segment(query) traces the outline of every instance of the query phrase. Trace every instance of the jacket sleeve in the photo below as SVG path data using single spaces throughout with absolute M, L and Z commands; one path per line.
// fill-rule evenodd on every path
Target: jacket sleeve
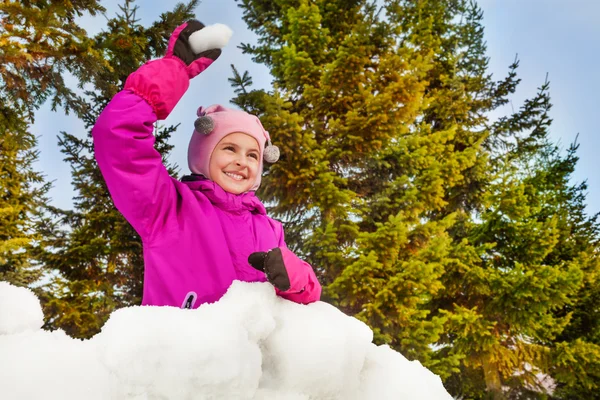
M 297 303 L 306 304 L 319 301 L 321 296 L 322 288 L 317 278 L 311 265 L 297 257 L 292 251 L 288 249 L 284 239 L 283 229 L 281 227 L 281 233 L 279 246 L 281 250 L 284 263 L 290 282 L 290 289 L 283 291 L 276 288 L 276 293 L 283 298 Z
M 176 200 L 177 195 L 175 186 L 162 162 L 162 157 L 154 147 L 155 139 L 153 135 L 154 124 L 157 118 L 151 106 L 139 96 L 128 90 L 117 93 L 100 115 L 92 131 L 96 159 L 115 205 L 144 240 L 150 238 L 167 218 L 161 218 Z

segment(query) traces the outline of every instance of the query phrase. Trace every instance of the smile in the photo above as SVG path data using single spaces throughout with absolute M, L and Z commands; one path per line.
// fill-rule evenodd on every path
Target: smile
M 233 179 L 237 181 L 241 181 L 242 180 L 246 178 L 242 175 L 234 173 L 228 172 L 224 172 L 224 174 Z

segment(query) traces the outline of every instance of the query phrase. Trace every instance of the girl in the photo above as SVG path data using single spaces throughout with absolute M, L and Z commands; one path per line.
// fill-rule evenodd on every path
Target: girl
M 263 161 L 275 162 L 279 151 L 270 144 L 270 138 L 257 117 L 217 105 L 204 109 L 200 107 L 188 151 L 188 162 L 193 175 L 178 181 L 169 176 L 160 155 L 154 147 L 153 126 L 155 122 L 166 118 L 188 88 L 190 79 L 202 72 L 220 56 L 221 50 L 212 41 L 214 35 L 204 35 L 217 26 L 207 27 L 197 21 L 190 21 L 177 28 L 171 36 L 165 57 L 145 64 L 127 78 L 124 90 L 116 94 L 100 115 L 92 132 L 96 158 L 116 207 L 140 234 L 143 243 L 145 266 L 143 298 L 142 304 L 194 308 L 201 304 L 219 300 L 234 280 L 253 282 L 269 281 L 281 297 L 304 304 L 320 300 L 321 288 L 310 265 L 296 257 L 286 246 L 281 223 L 267 216 L 264 206 L 253 193 L 260 186 Z

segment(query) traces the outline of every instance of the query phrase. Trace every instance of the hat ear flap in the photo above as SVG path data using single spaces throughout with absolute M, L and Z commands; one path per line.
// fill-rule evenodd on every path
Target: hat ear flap
M 214 121 L 212 118 L 206 115 L 203 115 L 196 119 L 195 123 L 194 124 L 196 132 L 197 132 L 201 134 L 206 135 L 210 134 L 214 129 L 215 128 Z

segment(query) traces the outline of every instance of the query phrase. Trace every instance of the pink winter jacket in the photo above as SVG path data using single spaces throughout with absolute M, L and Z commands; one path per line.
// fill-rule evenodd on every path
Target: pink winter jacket
M 139 96 L 125 89 L 116 95 L 100 115 L 92 132 L 96 158 L 115 205 L 140 235 L 143 243 L 145 265 L 143 305 L 164 305 L 196 309 L 200 304 L 218 301 L 234 280 L 253 282 L 266 282 L 265 274 L 250 267 L 247 259 L 251 253 L 279 247 L 288 254 L 285 265 L 291 284 L 290 289 L 284 292 L 277 290 L 277 294 L 292 301 L 304 304 L 320 300 L 321 288 L 311 266 L 294 255 L 287 249 L 281 223 L 267 216 L 263 205 L 252 191 L 237 196 L 227 192 L 210 180 L 201 179 L 182 182 L 170 177 L 154 144 L 153 125 L 157 118 L 151 106 Z

